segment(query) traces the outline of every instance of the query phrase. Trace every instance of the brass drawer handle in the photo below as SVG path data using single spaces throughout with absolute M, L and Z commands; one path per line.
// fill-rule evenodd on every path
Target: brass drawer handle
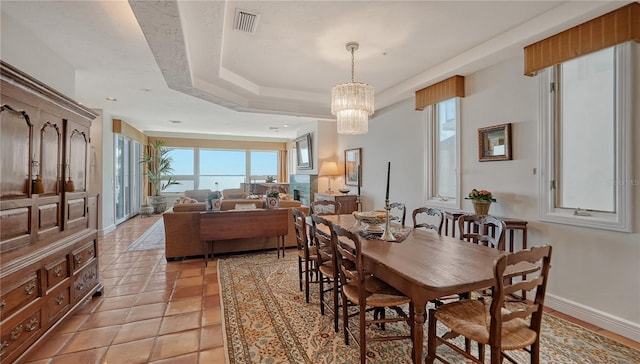
M 87 251 L 87 252 L 89 256 L 94 257 L 95 255 L 95 250 L 92 248 Z
M 36 329 L 37 328 L 38 320 L 38 319 L 34 317 L 26 324 L 26 332 L 30 332 Z
M 0 311 L 2 311 L 2 310 L 6 305 L 6 301 L 4 300 L 3 299 L 0 303 Z
M 33 281 L 26 286 L 25 286 L 24 290 L 27 295 L 32 295 L 34 292 L 36 287 L 36 283 Z
M 54 267 L 54 276 L 56 277 L 60 277 L 62 274 L 63 269 L 61 265 Z
M 8 341 L 3 341 L 1 345 L 0 343 L 0 356 L 2 356 L 4 354 L 5 350 L 9 345 L 7 342 Z
M 16 340 L 21 336 L 22 332 L 22 325 L 19 325 L 12 330 L 10 334 L 10 339 L 15 341 Z
M 61 305 L 64 301 L 64 294 L 61 294 L 57 296 L 55 300 L 56 305 Z
M 83 259 L 81 255 L 78 255 L 74 258 L 77 265 L 78 265 L 82 263 Z
M 81 283 L 77 285 L 77 289 L 80 291 L 84 290 L 84 283 Z

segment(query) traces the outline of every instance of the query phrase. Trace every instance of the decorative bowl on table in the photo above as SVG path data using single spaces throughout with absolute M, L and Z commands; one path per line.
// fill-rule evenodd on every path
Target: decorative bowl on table
M 362 227 L 362 231 L 369 233 L 383 233 L 386 220 L 386 211 L 369 211 L 359 212 L 357 211 L 353 212 L 353 216 L 361 223 Z
M 351 191 L 350 188 L 341 188 L 339 189 L 338 190 L 338 191 L 344 194 L 348 194 Z

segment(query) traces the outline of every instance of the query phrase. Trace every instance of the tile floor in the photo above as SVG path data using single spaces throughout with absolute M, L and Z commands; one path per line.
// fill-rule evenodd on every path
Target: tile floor
M 90 299 L 72 315 L 66 319 L 44 343 L 27 358 L 28 364 L 47 364 L 70 363 L 78 364 L 111 363 L 170 363 L 209 364 L 224 363 L 223 336 L 217 278 L 217 266 L 212 260 L 206 269 L 200 259 L 166 262 L 162 250 L 141 251 L 124 253 L 125 249 L 161 217 L 154 216 L 145 218 L 136 217 L 118 226 L 116 230 L 101 238 L 99 261 L 102 281 L 105 287 L 103 296 Z M 569 320 L 639 350 L 639 343 L 550 309 L 549 314 Z

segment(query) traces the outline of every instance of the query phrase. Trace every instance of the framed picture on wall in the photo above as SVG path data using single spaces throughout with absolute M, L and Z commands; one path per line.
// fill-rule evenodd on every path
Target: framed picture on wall
M 488 161 L 511 160 L 512 158 L 511 143 L 511 123 L 507 123 L 478 129 L 478 141 L 479 161 Z
M 361 148 L 355 148 L 351 149 L 345 149 L 345 184 L 352 186 L 357 186 L 361 185 L 361 169 L 362 157 Z
M 313 158 L 312 152 L 311 135 L 312 134 L 309 133 L 297 138 L 295 143 L 296 147 L 297 167 L 299 169 L 313 169 L 312 156 Z

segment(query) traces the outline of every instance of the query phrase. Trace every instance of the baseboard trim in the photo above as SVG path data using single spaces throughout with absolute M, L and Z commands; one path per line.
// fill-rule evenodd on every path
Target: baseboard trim
M 98 235 L 99 237 L 103 237 L 107 234 L 115 230 L 116 229 L 116 225 L 115 224 L 111 224 L 111 225 L 104 228 L 100 230 L 98 230 Z
M 640 342 L 640 324 L 606 313 L 567 299 L 547 293 L 545 299 L 545 306 L 584 321 L 628 338 L 635 341 Z

